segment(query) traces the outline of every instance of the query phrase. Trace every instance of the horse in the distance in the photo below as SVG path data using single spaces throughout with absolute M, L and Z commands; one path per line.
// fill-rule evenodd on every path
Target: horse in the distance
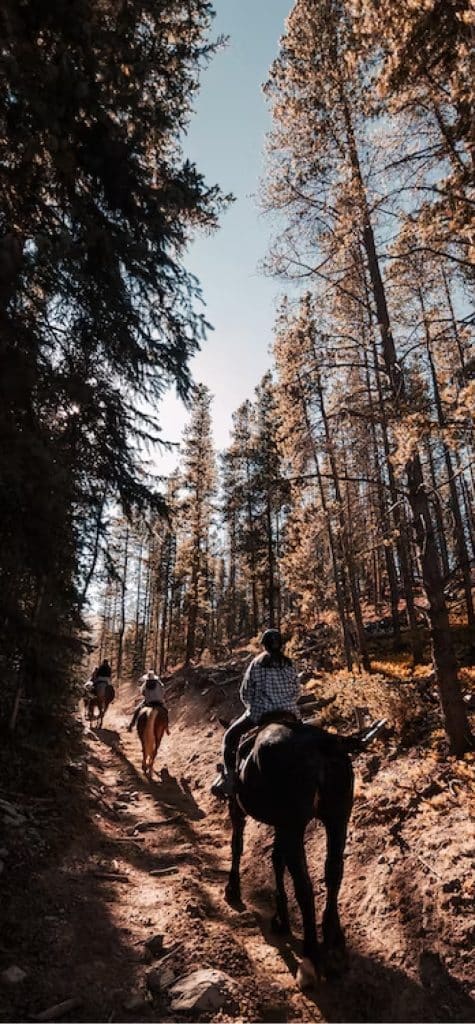
M 164 734 L 169 734 L 168 710 L 163 705 L 160 704 L 146 707 L 140 712 L 137 722 L 137 731 L 142 745 L 142 770 L 149 779 L 152 775 L 154 763 Z
M 276 912 L 272 922 L 273 929 L 281 934 L 289 934 L 290 926 L 284 880 L 286 870 L 290 872 L 303 921 L 303 959 L 296 979 L 302 989 L 314 983 L 317 971 L 331 975 L 342 969 L 346 962 L 345 941 L 338 914 L 338 897 L 343 875 L 343 860 L 348 824 L 353 804 L 353 769 L 349 754 L 360 750 L 385 725 L 382 720 L 365 732 L 352 737 L 338 737 L 308 723 L 275 722 L 262 727 L 255 736 L 244 737 L 238 755 L 239 769 L 236 793 L 229 801 L 232 824 L 232 864 L 225 892 L 228 903 L 241 904 L 240 863 L 246 814 L 275 828 L 272 858 L 276 883 Z M 326 830 L 327 846 L 325 877 L 327 896 L 322 925 L 323 949 L 318 944 L 313 889 L 308 869 L 304 844 L 306 826 L 314 818 L 321 820 Z
M 105 682 L 97 691 L 93 690 L 85 693 L 83 698 L 85 715 L 91 728 L 96 724 L 98 728 L 102 728 L 104 717 L 109 706 L 115 698 L 115 690 L 111 683 Z

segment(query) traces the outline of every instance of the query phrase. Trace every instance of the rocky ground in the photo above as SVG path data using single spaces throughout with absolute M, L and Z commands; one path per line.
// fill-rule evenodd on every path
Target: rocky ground
M 299 952 L 299 917 L 292 902 L 294 939 L 277 941 L 269 930 L 273 893 L 269 829 L 251 822 L 247 826 L 243 873 L 244 910 L 233 910 L 224 901 L 223 890 L 230 859 L 228 814 L 208 795 L 223 732 L 217 716 L 227 716 L 237 707 L 236 683 L 242 664 L 188 679 L 179 673 L 170 683 L 171 733 L 163 742 L 152 783 L 142 777 L 138 739 L 123 730 L 134 697 L 129 689 L 120 694 L 101 731 L 86 731 L 62 775 L 50 785 L 0 789 L 0 889 L 0 1021 L 62 1019 L 76 1021 L 470 1021 L 475 1019 L 469 984 L 473 973 L 473 892 L 470 888 L 474 848 L 469 803 L 473 785 L 473 762 L 439 758 L 436 745 L 401 746 L 393 736 L 356 761 L 357 787 L 341 899 L 341 916 L 351 953 L 349 971 L 336 982 L 321 981 L 313 992 L 301 994 L 295 981 Z M 323 829 L 311 825 L 307 845 L 317 907 L 323 909 Z

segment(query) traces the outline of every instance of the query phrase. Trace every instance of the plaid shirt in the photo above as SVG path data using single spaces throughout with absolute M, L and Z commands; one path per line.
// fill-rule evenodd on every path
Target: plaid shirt
M 269 663 L 269 655 L 260 655 L 252 661 L 245 674 L 241 687 L 240 693 L 242 701 L 249 711 L 252 719 L 257 722 L 266 713 L 278 710 L 289 711 L 299 715 L 297 701 L 300 691 L 300 687 L 296 670 L 292 662 L 286 661 L 280 665 Z

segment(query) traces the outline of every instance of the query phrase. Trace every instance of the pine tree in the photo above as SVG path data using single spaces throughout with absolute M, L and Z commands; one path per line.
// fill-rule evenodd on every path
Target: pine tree
M 210 563 L 209 544 L 214 512 L 214 500 L 216 492 L 216 466 L 212 439 L 210 410 L 212 397 L 207 388 L 201 384 L 195 390 L 190 420 L 184 435 L 181 481 L 183 492 L 181 515 L 184 537 L 182 541 L 182 558 L 185 551 L 188 564 L 188 579 L 185 599 L 187 624 L 185 657 L 187 662 L 193 658 L 206 633 L 206 624 L 210 609 Z
M 380 354 L 387 379 L 386 402 L 392 418 L 411 415 L 409 384 L 398 358 L 366 178 L 370 165 L 370 142 L 363 118 L 367 74 L 359 56 L 350 8 L 338 0 L 328 0 L 318 6 L 306 0 L 298 0 L 289 17 L 279 56 L 272 68 L 267 90 L 273 106 L 274 128 L 270 143 L 274 163 L 267 201 L 274 209 L 286 208 L 289 227 L 282 235 L 275 263 L 276 270 L 284 273 L 290 268 L 314 272 L 317 279 L 326 281 L 330 291 L 359 302 L 361 297 L 347 290 L 347 265 L 359 249 L 364 253 L 365 276 L 379 331 Z M 457 669 L 431 511 L 420 455 L 415 445 L 405 462 L 407 492 L 429 608 L 432 646 L 446 730 L 452 752 L 462 754 L 471 744 L 468 722 L 457 679 Z
M 466 271 L 473 270 L 473 200 L 472 193 L 475 153 L 473 134 L 473 15 L 469 0 L 448 0 L 409 4 L 401 0 L 355 0 L 355 32 L 359 43 L 373 62 L 374 76 L 372 87 L 375 105 L 394 115 L 399 114 L 399 133 L 403 119 L 412 143 L 401 156 L 399 166 L 417 177 L 412 195 L 415 205 L 414 215 L 423 231 L 416 243 L 409 235 L 405 252 L 446 257 L 459 263 Z
M 83 555 L 91 534 L 101 533 L 103 498 L 118 499 L 126 510 L 150 502 L 151 488 L 139 466 L 141 442 L 158 437 L 155 416 L 142 413 L 146 399 L 152 408 L 171 382 L 184 397 L 190 388 L 189 356 L 197 349 L 206 324 L 194 305 L 199 286 L 183 267 L 182 256 L 193 229 L 214 226 L 222 202 L 217 188 L 208 188 L 198 170 L 182 157 L 181 143 L 202 67 L 214 50 L 206 40 L 212 11 L 207 0 L 191 0 L 187 7 L 173 0 L 159 6 L 138 1 L 120 5 L 80 0 L 34 4 L 3 3 L 0 18 L 2 45 L 0 128 L 3 173 L 0 218 L 0 475 L 2 491 L 1 613 L 10 633 L 3 674 L 12 676 L 20 662 L 19 678 L 38 702 L 48 686 L 58 689 L 71 673 L 71 660 L 77 647 L 78 612 L 89 572 Z

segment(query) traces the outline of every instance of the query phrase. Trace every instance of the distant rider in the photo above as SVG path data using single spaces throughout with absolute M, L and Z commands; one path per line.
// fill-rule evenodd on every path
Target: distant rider
M 102 697 L 105 693 L 107 685 L 111 683 L 111 678 L 112 672 L 110 664 L 106 658 L 93 671 L 89 681 L 85 685 L 85 690 L 88 696 L 94 694 L 98 697 Z
M 300 693 L 300 686 L 296 670 L 292 662 L 283 652 L 284 643 L 280 631 L 276 629 L 267 629 L 260 640 L 265 651 L 252 661 L 246 672 L 241 686 L 240 695 L 246 710 L 226 731 L 223 742 L 223 751 L 224 771 L 214 782 L 211 790 L 214 795 L 220 798 L 226 798 L 234 793 L 237 779 L 236 762 L 237 750 L 241 737 L 255 725 L 265 724 L 266 718 L 280 712 L 289 713 L 299 720 L 300 716 L 297 700 Z
M 104 659 L 94 673 L 92 678 L 94 691 L 97 696 L 100 697 L 104 696 L 107 687 L 111 682 L 112 670 L 108 660 Z
M 160 706 L 167 710 L 165 699 L 165 687 L 159 676 L 153 670 L 149 670 L 140 680 L 140 691 L 143 698 L 135 710 L 127 730 L 131 732 L 143 707 L 155 707 Z

